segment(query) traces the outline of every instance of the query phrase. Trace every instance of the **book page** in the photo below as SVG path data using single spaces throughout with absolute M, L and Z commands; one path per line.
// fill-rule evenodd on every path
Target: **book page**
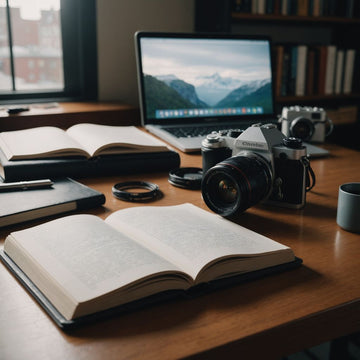
M 4 250 L 43 292 L 44 287 L 41 281 L 37 282 L 39 270 L 34 272 L 33 264 L 37 264 L 46 277 L 52 279 L 46 286 L 50 287 L 52 283 L 57 283 L 65 294 L 69 294 L 78 302 L 85 301 L 125 286 L 140 279 L 146 278 L 152 274 L 179 270 L 177 267 L 130 239 L 125 235 L 120 234 L 97 216 L 89 215 L 75 215 L 68 216 L 27 229 L 11 233 L 11 241 L 15 243 L 18 250 L 14 251 L 6 240 Z M 59 302 L 58 296 L 49 299 L 54 303 Z M 21 258 L 24 253 L 26 258 L 32 259 L 31 263 Z M 50 297 L 49 292 L 45 290 L 45 294 Z M 187 283 L 183 281 L 183 285 Z
M 40 127 L 28 129 L 4 132 L 0 133 L 0 147 L 4 153 L 8 160 L 26 159 L 30 159 L 50 157 L 72 155 L 77 155 L 88 156 L 88 155 L 79 143 L 67 136 L 66 132 L 59 128 L 53 127 Z
M 168 150 L 167 145 L 154 137 L 140 130 L 133 126 L 112 126 L 93 124 L 84 124 L 76 124 L 67 130 L 68 135 L 83 145 L 83 146 L 91 156 L 95 156 L 103 154 L 133 153 L 137 151 L 145 152 L 146 151 L 163 151 Z
M 140 207 L 120 210 L 107 217 L 106 222 L 155 251 L 189 273 L 194 279 L 204 266 L 217 258 L 228 256 L 240 255 L 244 257 L 256 256 L 289 250 L 292 254 L 292 250 L 283 245 L 221 217 L 190 204 L 185 204 L 176 206 L 162 207 Z

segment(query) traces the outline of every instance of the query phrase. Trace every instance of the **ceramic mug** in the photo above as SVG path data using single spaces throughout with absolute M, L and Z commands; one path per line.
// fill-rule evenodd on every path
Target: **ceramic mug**
M 347 183 L 340 185 L 339 189 L 338 198 L 337 217 L 336 221 L 339 226 L 348 231 L 360 233 L 360 182 L 352 183 Z

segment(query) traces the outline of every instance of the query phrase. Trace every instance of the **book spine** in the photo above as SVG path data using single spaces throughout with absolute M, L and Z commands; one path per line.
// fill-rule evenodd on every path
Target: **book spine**
M 112 175 L 126 174 L 143 172 L 166 171 L 180 166 L 180 157 L 178 153 L 174 151 L 167 151 L 169 152 L 129 154 L 99 157 L 90 160 L 82 159 L 40 160 L 8 161 L 2 164 L 3 179 L 8 182 L 12 181 L 31 180 L 45 178 L 73 177 L 77 178 Z
M 334 92 L 335 94 L 339 94 L 342 92 L 343 88 L 344 67 L 344 50 L 340 48 L 337 52 L 336 57 L 336 61 L 335 80 Z
M 320 0 L 313 0 L 312 11 L 310 15 L 316 17 L 320 16 Z
M 354 49 L 348 49 L 345 54 L 344 71 L 343 91 L 346 95 L 347 94 L 351 93 L 353 85 L 352 86 L 354 70 L 355 59 L 355 55 L 356 53 Z
M 326 68 L 325 89 L 325 94 L 333 94 L 334 92 L 334 84 L 336 61 L 336 53 L 337 51 L 336 46 L 332 45 L 328 45 L 327 58 Z
M 316 53 L 315 49 L 310 47 L 308 50 L 307 58 L 306 75 L 306 83 L 305 94 L 308 95 L 313 95 L 315 92 L 315 85 L 314 87 L 315 81 L 315 74 L 317 74 L 316 65 Z
M 307 46 L 303 45 L 299 45 L 298 47 L 297 45 L 297 61 L 296 78 L 295 91 L 295 95 L 300 96 L 306 95 L 305 94 L 305 78 L 307 62 Z
M 291 47 L 290 58 L 290 68 L 288 86 L 288 95 L 295 95 L 296 78 L 297 72 L 297 54 L 298 56 L 297 50 L 297 46 L 292 45 Z
M 90 162 L 86 160 L 52 161 L 36 161 L 30 160 L 28 161 L 10 161 L 2 165 L 3 171 L 3 177 L 6 182 L 29 180 L 33 180 L 45 178 L 58 178 L 67 176 L 72 177 L 81 177 L 89 175 L 94 175 L 94 171 L 92 171 Z
M 318 86 L 318 94 L 322 95 L 325 94 L 325 81 L 326 65 L 327 59 L 326 61 L 327 55 L 327 47 L 325 46 L 320 46 L 319 49 L 319 67 Z
M 298 2 L 297 15 L 302 16 L 307 16 L 308 14 L 309 3 L 308 0 L 298 0 Z
M 266 12 L 266 1 L 264 0 L 258 0 L 257 9 L 257 13 L 260 14 L 265 14 Z

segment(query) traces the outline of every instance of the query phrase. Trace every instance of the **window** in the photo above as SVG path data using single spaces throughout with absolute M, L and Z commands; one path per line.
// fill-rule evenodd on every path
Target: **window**
M 0 101 L 26 101 L 44 99 L 65 99 L 70 100 L 97 99 L 97 71 L 96 26 L 95 0 L 0 0 Z

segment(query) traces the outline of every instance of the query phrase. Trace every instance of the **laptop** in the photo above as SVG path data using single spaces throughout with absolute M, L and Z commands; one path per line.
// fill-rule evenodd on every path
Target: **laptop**
M 201 150 L 201 141 L 212 131 L 227 130 L 244 130 L 251 125 L 259 123 L 278 123 L 274 103 L 273 76 L 271 58 L 271 40 L 267 37 L 220 34 L 136 32 L 135 41 L 141 117 L 142 125 L 150 132 L 184 152 L 193 152 Z

